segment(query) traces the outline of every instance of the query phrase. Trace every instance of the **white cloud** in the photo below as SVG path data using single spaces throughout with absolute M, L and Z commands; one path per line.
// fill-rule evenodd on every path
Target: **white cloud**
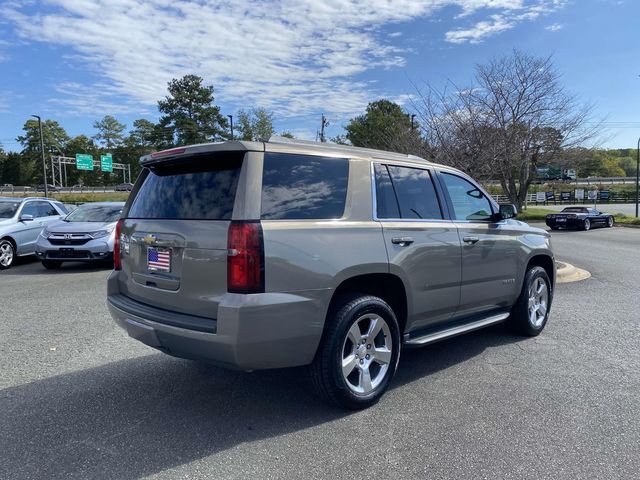
M 564 26 L 563 24 L 555 23 L 556 24 L 549 25 L 544 28 L 552 32 L 555 32 L 561 30 Z
M 63 98 L 55 100 L 72 111 L 90 113 L 105 109 L 115 112 L 133 111 L 136 104 L 151 106 L 166 94 L 168 80 L 190 73 L 198 74 L 215 87 L 217 99 L 243 106 L 259 106 L 273 110 L 280 116 L 291 116 L 322 111 L 345 115 L 360 111 L 372 96 L 382 96 L 384 92 L 372 92 L 372 84 L 359 79 L 363 74 L 377 68 L 396 68 L 404 65 L 407 50 L 385 42 L 380 28 L 428 16 L 446 6 L 456 6 L 464 17 L 489 10 L 491 15 L 471 28 L 449 32 L 445 38 L 452 43 L 475 42 L 510 27 L 561 0 L 367 0 L 282 0 L 278 2 L 263 0 L 48 0 L 46 9 L 38 11 L 10 2 L 0 9 L 0 17 L 14 24 L 21 38 L 71 47 L 76 58 L 102 78 L 101 84 L 83 87 L 66 84 L 58 86 Z
M 504 2 L 497 0 L 496 3 L 511 3 L 510 8 L 504 7 L 501 13 L 490 15 L 488 19 L 482 20 L 477 22 L 471 27 L 452 30 L 446 33 L 445 37 L 448 42 L 456 44 L 471 43 L 479 43 L 490 37 L 499 33 L 513 28 L 522 22 L 535 20 L 542 16 L 548 15 L 556 11 L 561 8 L 566 4 L 566 0 L 541 0 L 526 4 L 521 1 L 508 2 Z M 463 16 L 469 12 L 463 10 Z

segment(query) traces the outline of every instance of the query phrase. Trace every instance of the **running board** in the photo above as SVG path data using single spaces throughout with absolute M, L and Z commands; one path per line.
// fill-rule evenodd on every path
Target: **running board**
M 404 341 L 404 345 L 418 347 L 430 344 L 442 340 L 485 327 L 502 322 L 509 317 L 509 313 L 501 313 L 472 322 L 451 327 L 414 338 L 409 338 Z

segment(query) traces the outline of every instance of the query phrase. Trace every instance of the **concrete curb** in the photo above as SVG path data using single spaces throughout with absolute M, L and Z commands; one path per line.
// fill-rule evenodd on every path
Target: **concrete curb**
M 556 283 L 566 283 L 575 282 L 587 279 L 591 277 L 591 273 L 583 269 L 578 268 L 572 265 L 565 262 L 561 262 L 557 261 L 556 264 L 557 271 L 556 274 Z

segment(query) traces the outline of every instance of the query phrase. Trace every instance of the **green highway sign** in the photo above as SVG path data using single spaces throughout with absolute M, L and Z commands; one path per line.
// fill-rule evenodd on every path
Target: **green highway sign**
M 102 155 L 101 156 L 101 171 L 106 172 L 112 172 L 113 170 L 112 154 L 108 153 L 110 154 Z
M 76 154 L 76 165 L 78 170 L 93 170 L 93 159 L 92 155 L 86 154 Z

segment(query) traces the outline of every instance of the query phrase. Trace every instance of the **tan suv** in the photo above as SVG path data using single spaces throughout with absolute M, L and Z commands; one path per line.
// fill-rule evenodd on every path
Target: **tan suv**
M 516 220 L 513 205 L 498 205 L 465 173 L 411 156 L 373 150 L 276 138 L 266 142 L 231 142 L 197 145 L 154 153 L 141 159 L 143 168 L 116 228 L 115 269 L 108 279 L 108 306 L 113 317 L 133 338 L 173 356 L 207 361 L 235 369 L 249 370 L 309 365 L 314 385 L 323 398 L 347 408 L 363 408 L 377 401 L 387 388 L 397 367 L 401 348 L 420 346 L 503 321 L 525 335 L 538 335 L 547 323 L 555 279 L 555 266 L 548 233 Z

